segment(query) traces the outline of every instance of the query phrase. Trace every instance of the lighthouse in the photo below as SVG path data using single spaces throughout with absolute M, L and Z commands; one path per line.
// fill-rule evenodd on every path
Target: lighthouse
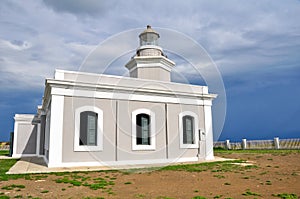
M 152 28 L 149 24 L 146 29 L 139 35 L 140 45 L 137 49 L 135 55 L 131 59 L 125 66 L 129 71 L 130 77 L 135 78 L 146 79 L 171 82 L 171 71 L 175 64 L 172 60 L 168 59 L 165 55 L 162 48 L 159 46 L 158 42 L 160 37 L 159 33 L 152 29 Z

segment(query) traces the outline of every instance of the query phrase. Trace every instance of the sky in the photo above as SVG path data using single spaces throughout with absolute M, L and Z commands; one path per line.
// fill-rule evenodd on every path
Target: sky
M 41 103 L 44 90 L 45 78 L 53 77 L 55 69 L 72 70 L 77 71 L 89 53 L 106 40 L 125 31 L 140 28 L 145 28 L 149 23 L 154 28 L 163 28 L 173 30 L 183 34 L 197 42 L 209 55 L 215 64 L 222 78 L 226 94 L 226 112 L 224 125 L 214 128 L 222 134 L 217 134 L 217 139 L 239 141 L 243 138 L 249 139 L 300 138 L 300 0 L 230 0 L 218 1 L 190 0 L 180 1 L 172 0 L 160 1 L 156 0 L 144 1 L 60 0 L 0 0 L 0 141 L 9 141 L 9 133 L 13 131 L 14 114 L 21 113 L 36 113 L 36 107 Z M 195 74 L 184 68 L 186 64 L 177 55 L 167 51 L 166 54 L 177 63 L 175 70 L 191 83 L 200 85 L 204 82 Z M 105 73 L 117 75 L 124 75 L 126 70 L 124 66 L 128 59 L 134 52 L 130 52 L 116 61 L 118 67 L 114 67 Z M 218 115 L 218 106 L 213 106 L 213 112 L 214 123 L 221 123 L 214 115 Z M 172 81 L 177 81 L 178 75 L 174 72 Z M 116 47 L 111 45 L 110 52 L 114 52 Z M 179 45 L 180 41 L 175 40 L 174 43 Z M 134 42 L 138 45 L 138 41 L 125 41 Z

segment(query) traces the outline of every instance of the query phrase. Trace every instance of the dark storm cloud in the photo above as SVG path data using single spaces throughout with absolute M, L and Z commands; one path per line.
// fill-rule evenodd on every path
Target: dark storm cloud
M 115 1 L 95 0 L 48 0 L 44 0 L 45 4 L 53 9 L 58 12 L 66 12 L 71 13 L 76 15 L 78 14 L 83 15 L 81 14 L 88 15 L 101 15 L 109 11 L 109 10 L 115 3 Z

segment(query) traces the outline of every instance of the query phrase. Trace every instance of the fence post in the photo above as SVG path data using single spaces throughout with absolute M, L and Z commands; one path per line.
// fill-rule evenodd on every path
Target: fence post
M 275 137 L 274 140 L 275 149 L 280 149 L 280 146 L 279 137 Z
M 230 140 L 226 140 L 225 143 L 225 149 L 230 150 L 231 149 Z
M 247 149 L 247 140 L 246 139 L 242 139 L 242 149 Z

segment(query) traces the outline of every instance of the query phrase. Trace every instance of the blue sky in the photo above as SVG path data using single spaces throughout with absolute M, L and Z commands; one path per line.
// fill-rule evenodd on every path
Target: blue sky
M 24 1 L 8 0 L 1 0 L 0 5 L 0 141 L 9 139 L 9 132 L 13 131 L 13 116 L 17 113 L 35 113 L 37 105 L 41 103 L 45 79 L 53 76 L 55 68 L 70 70 L 77 70 L 89 52 L 106 39 L 120 32 L 136 28 L 142 28 L 149 24 L 155 27 L 172 29 L 184 34 L 198 42 L 209 54 L 216 64 L 222 76 L 226 90 L 227 102 L 227 109 L 225 122 L 220 139 L 239 140 L 243 138 L 252 139 L 271 139 L 276 136 L 283 138 L 300 138 L 300 0 L 257 0 L 193 1 L 189 0 L 181 1 L 109 1 L 87 0 L 28 0 Z M 202 85 L 202 81 L 189 74 L 185 74 L 185 70 L 180 70 L 190 82 Z M 120 68 L 111 73 L 121 75 L 125 72 L 121 63 Z M 213 109 L 213 113 L 217 114 L 218 110 Z M 179 64 L 178 69 L 183 66 Z

